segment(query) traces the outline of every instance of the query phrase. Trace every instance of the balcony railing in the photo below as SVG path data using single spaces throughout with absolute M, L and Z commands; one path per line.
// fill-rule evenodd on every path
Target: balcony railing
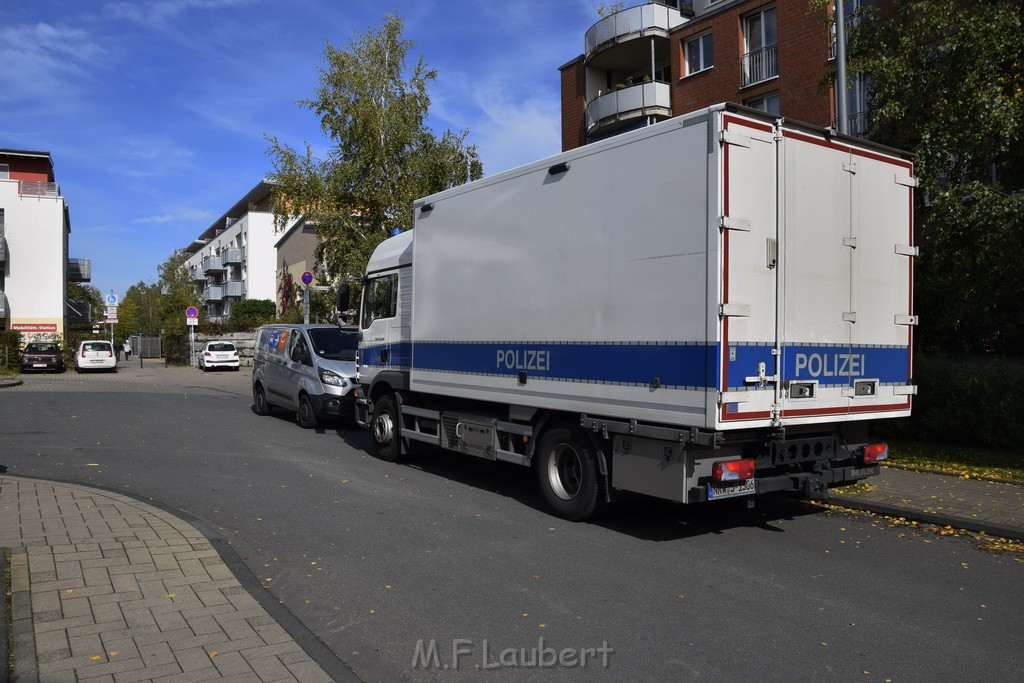
M 220 286 L 211 286 L 204 289 L 202 297 L 204 302 L 217 301 L 221 301 L 223 298 L 223 288 Z
M 679 9 L 656 2 L 649 3 L 625 9 L 602 19 L 593 25 L 585 35 L 585 55 L 588 60 L 593 53 L 608 45 L 628 40 L 654 32 L 667 37 L 670 30 L 685 22 L 686 18 Z
M 224 270 L 223 264 L 219 256 L 215 256 L 213 257 L 208 257 L 203 260 L 203 272 L 208 274 L 210 273 Z
M 745 54 L 742 59 L 743 87 L 774 78 L 778 76 L 777 45 L 771 45 L 764 48 Z
M 205 280 L 206 276 L 204 272 L 202 267 L 197 267 L 191 271 L 191 278 L 193 281 L 200 282 Z
M 60 197 L 60 189 L 58 184 L 53 182 L 37 181 L 19 180 L 19 195 L 26 196 L 55 197 Z
M 585 121 L 588 134 L 592 134 L 604 127 L 629 119 L 647 115 L 671 117 L 671 93 L 669 83 L 654 82 L 629 87 L 602 95 L 588 104 L 585 115 Z
M 232 248 L 226 250 L 221 253 L 222 260 L 225 265 L 232 264 L 241 264 L 243 260 L 243 250 L 239 248 Z
M 244 284 L 240 281 L 228 281 L 222 287 L 224 297 L 244 297 Z
M 67 275 L 70 282 L 91 282 L 91 259 L 79 258 L 68 258 L 68 271 Z

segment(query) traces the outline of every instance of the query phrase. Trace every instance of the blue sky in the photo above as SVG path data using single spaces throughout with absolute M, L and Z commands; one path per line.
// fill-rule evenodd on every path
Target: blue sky
M 405 20 L 405 37 L 414 42 L 410 63 L 420 56 L 440 73 L 430 90 L 432 104 L 429 124 L 438 136 L 446 129 L 469 130 L 468 144 L 477 145 L 487 175 L 560 152 L 559 79 L 557 68 L 582 53 L 584 33 L 597 19 L 602 0 L 518 0 L 512 3 L 488 3 L 475 0 L 396 0 L 391 4 L 370 0 L 3 0 L 0 4 L 0 147 L 49 151 L 71 216 L 70 256 L 92 259 L 92 285 L 122 295 L 131 284 L 156 281 L 158 267 L 174 250 L 185 246 L 271 171 L 265 134 L 300 149 L 308 142 L 318 151 L 326 147 L 315 116 L 295 103 L 314 94 L 325 42 L 341 48 L 395 11 Z

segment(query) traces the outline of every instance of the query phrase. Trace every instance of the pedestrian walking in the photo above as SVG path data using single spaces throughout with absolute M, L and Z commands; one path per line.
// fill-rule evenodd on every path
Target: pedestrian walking
M 130 341 L 126 339 L 123 345 L 126 361 L 130 356 L 132 351 Z

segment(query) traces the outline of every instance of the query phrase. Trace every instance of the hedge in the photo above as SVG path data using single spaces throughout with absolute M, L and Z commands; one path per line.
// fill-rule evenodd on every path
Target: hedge
M 886 436 L 948 442 L 1020 450 L 1024 441 L 1024 421 L 1019 408 L 1024 405 L 1024 364 L 1021 360 L 942 354 L 915 354 L 913 382 L 918 386 L 918 394 L 914 397 L 911 418 L 875 422 L 875 431 Z

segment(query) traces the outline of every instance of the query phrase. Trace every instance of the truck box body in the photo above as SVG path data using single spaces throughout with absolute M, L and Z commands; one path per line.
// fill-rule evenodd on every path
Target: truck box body
M 401 388 L 414 397 L 432 397 L 443 412 L 446 397 L 465 406 L 500 406 L 504 421 L 548 411 L 622 423 L 725 434 L 762 429 L 806 429 L 871 418 L 907 416 L 911 408 L 912 272 L 913 265 L 912 162 L 900 153 L 732 105 L 720 105 L 628 133 L 416 201 L 414 229 L 382 244 L 368 265 L 368 276 L 392 268 L 399 293 L 394 316 L 369 323 L 365 307 L 358 379 L 368 388 L 383 372 L 402 372 Z M 626 489 L 633 474 L 616 440 L 614 479 Z M 649 473 L 642 474 L 644 492 L 685 500 L 675 483 L 663 495 Z
M 777 141 L 771 119 L 719 109 L 676 119 L 424 199 L 417 204 L 413 245 L 410 388 L 418 391 L 718 430 L 757 426 L 907 415 L 910 411 L 912 222 L 911 163 L 900 157 L 785 124 Z M 569 167 L 562 173 L 549 172 L 558 163 Z M 806 397 L 787 389 L 796 382 Z

